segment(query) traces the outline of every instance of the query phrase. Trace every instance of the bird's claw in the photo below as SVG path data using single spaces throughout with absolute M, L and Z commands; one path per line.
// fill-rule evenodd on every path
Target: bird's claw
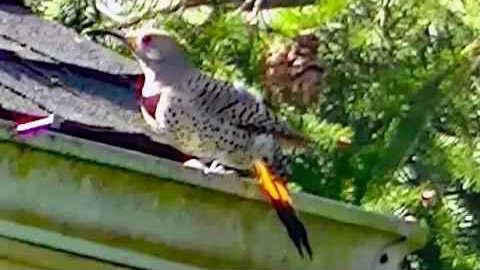
M 220 174 L 230 174 L 234 173 L 234 171 L 225 169 L 225 168 L 221 163 L 216 160 L 215 160 L 211 163 L 210 167 L 205 170 L 204 171 L 205 174 L 211 174 L 209 173 Z
M 183 163 L 183 166 L 190 168 L 204 171 L 204 170 L 208 169 L 200 160 L 196 159 L 189 159 L 189 160 Z
M 205 174 L 231 174 L 234 172 L 231 170 L 226 170 L 224 166 L 216 160 L 215 160 L 211 163 L 210 167 L 207 166 L 199 160 L 197 159 L 191 159 L 183 163 L 183 166 L 195 169 L 200 170 Z

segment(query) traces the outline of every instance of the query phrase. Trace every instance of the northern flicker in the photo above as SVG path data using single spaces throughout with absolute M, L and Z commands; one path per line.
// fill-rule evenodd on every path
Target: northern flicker
M 140 104 L 141 113 L 160 141 L 173 146 L 185 153 L 201 158 L 217 160 L 224 165 L 243 170 L 253 170 L 262 189 L 271 202 L 300 255 L 304 258 L 304 249 L 312 259 L 312 252 L 305 227 L 297 217 L 286 187 L 286 182 L 290 174 L 287 164 L 287 157 L 282 152 L 283 146 L 306 146 L 308 139 L 294 131 L 283 121 L 276 116 L 272 112 L 263 102 L 246 91 L 234 87 L 226 82 L 214 79 L 193 67 L 178 44 L 166 32 L 156 31 L 146 32 L 130 37 L 107 31 L 97 31 L 91 34 L 109 34 L 121 39 L 132 51 L 140 65 L 145 77 Z

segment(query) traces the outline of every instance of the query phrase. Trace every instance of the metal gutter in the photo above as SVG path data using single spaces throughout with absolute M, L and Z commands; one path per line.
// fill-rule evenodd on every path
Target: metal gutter
M 153 176 L 166 181 L 192 187 L 200 193 L 202 189 L 212 190 L 216 193 L 230 194 L 243 199 L 258 201 L 265 201 L 257 186 L 252 179 L 229 175 L 205 175 L 201 172 L 183 167 L 180 163 L 170 160 L 97 142 L 74 137 L 53 131 L 48 131 L 43 135 L 26 139 L 14 138 L 11 132 L 12 123 L 0 120 L 0 139 L 16 143 L 24 144 L 47 151 L 55 155 L 93 162 L 98 165 L 121 169 L 139 173 Z M 385 234 L 392 235 L 392 243 L 403 237 L 407 238 L 402 244 L 403 248 L 401 252 L 406 254 L 423 246 L 426 242 L 428 229 L 423 226 L 406 222 L 395 217 L 366 211 L 354 206 L 300 192 L 291 196 L 297 209 L 301 212 L 303 216 L 316 217 L 340 224 L 347 224 L 377 231 L 378 236 Z M 147 259 L 135 259 L 136 262 L 144 262 L 134 265 L 141 268 L 157 268 L 155 263 L 146 263 Z M 75 251 L 88 255 L 89 248 L 83 248 L 74 244 L 75 249 L 81 248 Z M 125 259 L 115 260 L 107 256 L 101 255 L 101 257 L 119 263 L 124 263 Z M 251 266 L 256 265 L 265 267 L 272 264 L 258 264 L 251 262 L 245 265 Z M 48 242 L 51 237 L 45 237 L 41 242 Z M 288 265 L 297 263 L 296 258 Z M 121 255 L 120 258 L 125 258 L 129 255 Z M 224 262 L 220 265 L 228 265 L 228 262 Z M 53 242 L 60 243 L 63 241 L 58 240 Z M 34 233 L 30 235 L 42 235 Z M 166 262 L 171 263 L 167 258 Z M 241 263 L 236 265 L 241 267 Z

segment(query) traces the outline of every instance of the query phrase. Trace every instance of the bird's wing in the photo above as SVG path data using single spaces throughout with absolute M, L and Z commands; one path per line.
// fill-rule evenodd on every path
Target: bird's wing
M 267 133 L 271 134 L 279 140 L 284 145 L 299 147 L 304 147 L 310 142 L 307 138 L 301 134 L 295 131 L 283 120 L 276 116 L 268 106 L 260 99 L 243 89 L 236 88 L 232 85 L 226 82 L 215 79 L 203 73 L 199 73 L 187 80 L 187 85 L 191 90 L 191 96 L 190 101 L 196 106 L 206 112 L 209 116 L 222 122 L 226 122 L 246 130 L 256 133 Z

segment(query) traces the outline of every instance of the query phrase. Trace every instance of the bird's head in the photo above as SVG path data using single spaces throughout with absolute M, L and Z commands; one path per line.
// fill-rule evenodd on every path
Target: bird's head
M 156 30 L 158 31 L 153 31 L 141 33 L 135 36 L 127 37 L 125 39 L 128 46 L 136 56 L 141 60 L 145 62 L 159 62 L 167 60 L 173 57 L 177 57 L 183 54 L 176 41 L 169 35 L 165 32 L 160 31 Z
M 138 60 L 148 65 L 153 63 L 157 63 L 175 59 L 183 58 L 183 54 L 182 50 L 175 40 L 166 32 L 159 30 L 153 30 L 145 31 L 132 35 L 126 35 L 116 32 L 104 30 L 96 30 L 89 32 L 92 34 L 99 35 L 98 34 L 114 36 L 124 43 L 132 52 Z
M 108 35 L 116 37 L 130 49 L 138 61 L 145 76 L 146 82 L 156 81 L 160 81 L 164 84 L 176 83 L 184 76 L 188 76 L 191 72 L 195 72 L 195 70 L 187 59 L 180 46 L 169 33 L 159 30 L 142 31 L 137 34 L 125 35 L 121 33 L 105 30 L 93 30 L 88 33 L 92 35 Z

